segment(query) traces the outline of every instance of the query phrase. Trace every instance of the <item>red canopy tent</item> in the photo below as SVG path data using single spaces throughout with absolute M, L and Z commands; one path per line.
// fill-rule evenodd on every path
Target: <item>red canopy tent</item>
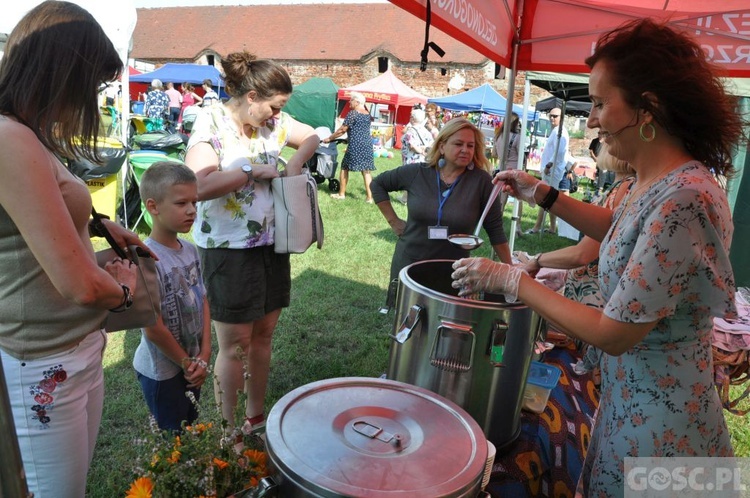
M 599 36 L 629 20 L 646 17 L 668 21 L 672 27 L 685 30 L 698 39 L 710 59 L 726 69 L 729 76 L 750 77 L 750 30 L 747 23 L 750 16 L 750 6 L 747 0 L 726 0 L 711 2 L 703 0 L 439 0 L 430 4 L 431 25 L 471 47 L 496 62 L 512 69 L 564 72 L 589 72 L 583 61 L 592 51 L 593 46 Z M 389 0 L 394 4 L 423 19 L 427 16 L 426 0 Z M 517 47 L 517 60 L 514 61 L 514 51 Z
M 519 70 L 548 71 L 570 73 L 590 72 L 584 61 L 592 52 L 597 39 L 603 34 L 630 20 L 641 18 L 650 18 L 667 22 L 673 28 L 683 30 L 697 39 L 709 59 L 724 69 L 726 76 L 750 78 L 750 32 L 747 21 L 750 17 L 750 5 L 747 0 L 726 0 L 710 2 L 703 0 L 436 0 L 388 0 L 423 20 L 433 26 L 511 70 L 508 80 L 508 95 L 514 95 L 515 74 Z M 422 51 L 422 67 L 426 66 L 430 48 L 435 49 L 435 43 L 428 43 L 427 36 Z M 500 150 L 506 150 L 508 135 L 506 128 L 503 138 L 504 147 Z M 512 99 L 508 99 L 507 115 L 511 112 Z M 511 245 L 512 249 L 515 226 L 511 230 Z
M 141 83 L 133 82 L 129 80 L 130 100 L 139 100 L 139 95 L 148 91 L 148 83 Z M 142 74 L 142 72 L 138 70 L 131 66 L 128 66 L 128 75 L 130 76 Z
M 416 103 L 427 104 L 427 97 L 409 87 L 394 75 L 390 69 L 374 78 L 357 85 L 351 87 L 339 89 L 338 94 L 339 100 L 349 100 L 352 92 L 359 92 L 364 96 L 367 102 L 387 104 L 391 110 L 395 124 L 408 124 L 411 109 Z M 341 114 L 345 116 L 348 111 L 348 102 Z

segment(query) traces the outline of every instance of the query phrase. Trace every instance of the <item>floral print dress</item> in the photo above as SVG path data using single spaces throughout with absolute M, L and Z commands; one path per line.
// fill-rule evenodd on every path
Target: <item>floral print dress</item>
M 599 288 L 599 258 L 597 258 L 586 265 L 569 270 L 566 275 L 566 280 L 564 288 L 564 294 L 566 298 L 600 309 L 604 307 L 605 303 Z M 612 185 L 606 196 L 601 201 L 600 205 L 611 210 L 615 209 L 614 203 L 617 196 L 617 192 L 621 189 L 629 189 L 635 178 L 631 176 L 619 181 Z
M 434 141 L 432 134 L 422 125 L 415 126 L 408 124 L 402 137 L 402 164 L 408 164 L 412 163 L 425 162 L 425 155 L 415 151 L 411 148 L 429 148 Z
M 270 180 L 257 179 L 249 185 L 221 197 L 199 202 L 196 221 L 192 234 L 196 245 L 202 248 L 220 248 L 239 249 L 273 245 L 275 233 L 273 199 Z M 267 121 L 266 126 L 254 130 L 249 143 L 242 144 L 239 132 L 224 105 L 216 105 L 208 108 L 197 116 L 188 145 L 188 149 L 198 143 L 205 142 L 212 146 L 220 160 L 219 170 L 239 169 L 244 164 L 264 164 L 277 165 L 280 152 L 287 142 L 291 119 L 289 115 L 283 112 L 275 119 Z
M 720 401 L 713 382 L 711 342 L 712 317 L 734 313 L 734 279 L 728 255 L 733 228 L 726 196 L 705 166 L 693 160 L 657 181 L 636 199 L 626 196 L 614 214 L 612 227 L 602 243 L 599 266 L 601 290 L 606 301 L 604 312 L 609 318 L 624 322 L 659 322 L 639 344 L 620 356 L 601 355 L 602 395 L 578 490 L 583 496 L 606 497 L 622 496 L 624 491 L 624 458 L 642 456 L 666 457 L 673 456 L 732 456 L 733 452 Z

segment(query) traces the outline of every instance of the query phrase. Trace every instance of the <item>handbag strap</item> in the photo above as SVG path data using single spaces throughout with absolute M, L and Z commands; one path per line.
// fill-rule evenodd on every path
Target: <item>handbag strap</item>
M 93 216 L 92 226 L 96 234 L 105 238 L 119 258 L 124 259 L 129 259 L 124 251 L 117 243 L 102 221 L 102 217 L 92 205 L 92 218 Z

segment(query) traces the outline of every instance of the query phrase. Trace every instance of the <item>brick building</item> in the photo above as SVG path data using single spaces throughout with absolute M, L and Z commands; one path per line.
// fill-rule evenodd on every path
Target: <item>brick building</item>
M 180 62 L 218 65 L 221 55 L 244 49 L 260 57 L 276 60 L 286 68 L 296 85 L 314 76 L 331 78 L 339 87 L 348 87 L 370 79 L 389 68 L 408 86 L 429 97 L 441 96 L 473 88 L 488 82 L 505 97 L 507 84 L 504 70 L 486 57 L 434 28 L 430 29 L 430 39 L 446 52 L 442 58 L 430 50 L 428 69 L 423 72 L 419 70 L 425 27 L 424 22 L 391 4 L 307 4 L 297 5 L 222 6 L 139 9 L 131 54 L 133 59 L 158 65 L 168 62 Z M 523 78 L 522 73 L 517 80 L 515 102 L 522 100 Z M 541 98 L 549 95 L 540 89 L 537 93 Z

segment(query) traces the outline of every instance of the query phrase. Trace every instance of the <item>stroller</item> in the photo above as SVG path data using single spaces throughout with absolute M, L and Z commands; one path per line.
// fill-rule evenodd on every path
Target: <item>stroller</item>
M 321 142 L 316 150 L 314 155 L 307 161 L 305 165 L 308 169 L 318 185 L 328 179 L 328 186 L 329 190 L 334 193 L 339 192 L 340 186 L 340 182 L 335 177 L 337 166 L 337 157 L 338 153 L 336 140 L 326 144 Z
M 201 109 L 198 105 L 195 105 L 186 107 L 182 115 L 181 130 L 183 134 L 189 135 L 192 131 L 193 124 L 199 113 Z

